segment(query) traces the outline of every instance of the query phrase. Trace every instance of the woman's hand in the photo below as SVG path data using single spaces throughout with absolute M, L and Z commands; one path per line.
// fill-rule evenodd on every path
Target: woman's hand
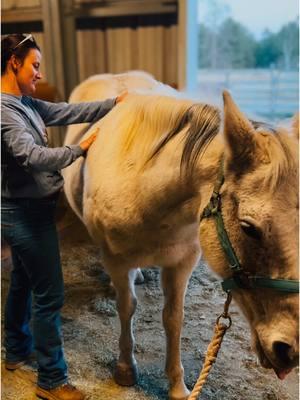
M 123 101 L 126 96 L 128 95 L 128 91 L 126 91 L 122 93 L 118 96 L 117 96 L 116 100 L 116 104 L 117 104 L 122 101 Z
M 101 128 L 96 128 L 92 134 L 86 139 L 82 141 L 79 145 L 82 149 L 82 150 L 87 151 L 92 144 L 95 140 L 100 129 Z

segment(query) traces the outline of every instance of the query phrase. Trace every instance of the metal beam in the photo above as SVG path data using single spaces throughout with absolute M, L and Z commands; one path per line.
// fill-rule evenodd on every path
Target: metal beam
M 177 11 L 177 1 L 158 1 L 154 0 L 150 1 L 145 1 L 141 0 L 139 1 L 118 1 L 114 2 L 110 1 L 102 5 L 88 4 L 90 5 L 82 4 L 77 4 L 75 7 L 75 13 L 76 17 L 105 17 L 116 16 L 133 15 L 154 14 L 171 13 Z

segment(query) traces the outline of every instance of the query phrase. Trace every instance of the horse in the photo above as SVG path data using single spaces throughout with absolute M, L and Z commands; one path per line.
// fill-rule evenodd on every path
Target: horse
M 249 322 L 253 346 L 263 367 L 272 368 L 282 380 L 290 370 L 298 364 L 298 295 L 286 289 L 287 282 L 298 283 L 297 255 L 298 243 L 298 182 L 297 139 L 288 130 L 249 120 L 240 110 L 228 92 L 223 92 L 224 110 L 205 103 L 195 103 L 143 72 L 131 72 L 117 75 L 96 75 L 79 84 L 71 94 L 70 102 L 91 101 L 116 96 L 126 89 L 129 93 L 124 101 L 116 105 L 104 118 L 92 125 L 74 125 L 68 128 L 65 145 L 76 144 L 98 126 L 100 132 L 85 158 L 80 158 L 65 170 L 65 193 L 71 207 L 83 222 L 94 241 L 101 249 L 103 263 L 110 276 L 116 291 L 116 299 L 121 328 L 119 343 L 119 357 L 113 374 L 117 384 L 129 386 L 137 382 L 138 370 L 134 354 L 134 341 L 132 322 L 137 303 L 134 282 L 137 267 L 160 266 L 162 287 L 164 296 L 163 323 L 166 335 L 166 360 L 165 369 L 169 382 L 169 398 L 173 400 L 186 399 L 190 393 L 184 382 L 184 371 L 181 363 L 180 342 L 184 310 L 184 299 L 189 278 L 202 253 L 212 270 L 230 285 L 234 280 L 233 297 Z M 218 237 L 216 221 L 206 212 L 212 196 L 219 199 L 220 213 L 231 247 L 244 271 L 243 275 L 234 273 Z M 215 190 L 221 171 L 223 176 L 216 195 Z

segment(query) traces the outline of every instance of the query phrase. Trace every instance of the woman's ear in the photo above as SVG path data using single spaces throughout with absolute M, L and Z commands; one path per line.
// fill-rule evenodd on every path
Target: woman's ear
M 11 66 L 12 71 L 15 73 L 17 73 L 18 70 L 21 65 L 21 64 L 18 58 L 13 54 L 10 59 L 9 62 Z

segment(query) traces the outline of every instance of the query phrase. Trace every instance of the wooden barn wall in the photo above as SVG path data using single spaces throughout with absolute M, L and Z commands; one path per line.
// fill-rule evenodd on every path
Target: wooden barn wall
M 41 0 L 2 0 L 1 3 L 1 9 L 4 10 L 11 10 L 20 8 L 24 8 L 39 7 L 41 3 Z
M 164 13 L 132 15 L 84 17 L 77 13 L 75 21 L 76 27 L 76 37 L 78 72 L 78 82 L 82 81 L 93 74 L 125 72 L 129 70 L 143 70 L 149 72 L 157 79 L 174 87 L 178 87 L 178 16 L 176 11 Z M 44 36 L 43 16 L 41 4 L 41 0 L 2 0 L 1 7 L 3 16 L 2 23 L 2 35 L 10 33 L 32 33 L 41 49 L 44 59 L 41 65 L 41 70 L 43 77 L 42 82 L 51 82 L 51 60 L 45 60 L 46 51 L 48 42 Z M 50 145 L 59 146 L 63 144 L 64 128 L 50 128 L 49 133 Z M 91 4 L 91 1 L 75 0 L 73 4 L 86 3 Z M 111 3 L 119 3 L 119 0 L 110 0 Z M 56 91 L 60 92 L 59 86 Z M 130 0 L 131 3 L 136 0 Z M 47 75 L 47 66 L 49 70 Z
M 79 68 L 79 77 L 80 81 L 93 74 L 100 73 L 118 73 L 137 69 L 146 71 L 150 73 L 157 79 L 173 86 L 177 86 L 177 18 L 176 14 L 165 14 L 161 15 L 126 16 L 86 19 L 88 18 L 80 18 L 76 20 L 77 38 L 77 48 Z
M 149 72 L 158 80 L 177 88 L 178 65 L 177 60 L 178 44 L 176 15 L 167 14 L 158 16 L 154 15 L 99 18 L 79 18 L 76 22 L 76 33 L 79 74 L 79 82 L 94 74 L 107 73 L 118 73 L 137 69 Z M 43 25 L 41 21 L 31 21 L 29 22 L 9 23 L 2 23 L 2 34 L 31 32 L 39 45 L 43 55 L 46 45 L 43 33 Z M 44 61 L 41 65 L 43 81 L 47 81 L 47 66 Z

